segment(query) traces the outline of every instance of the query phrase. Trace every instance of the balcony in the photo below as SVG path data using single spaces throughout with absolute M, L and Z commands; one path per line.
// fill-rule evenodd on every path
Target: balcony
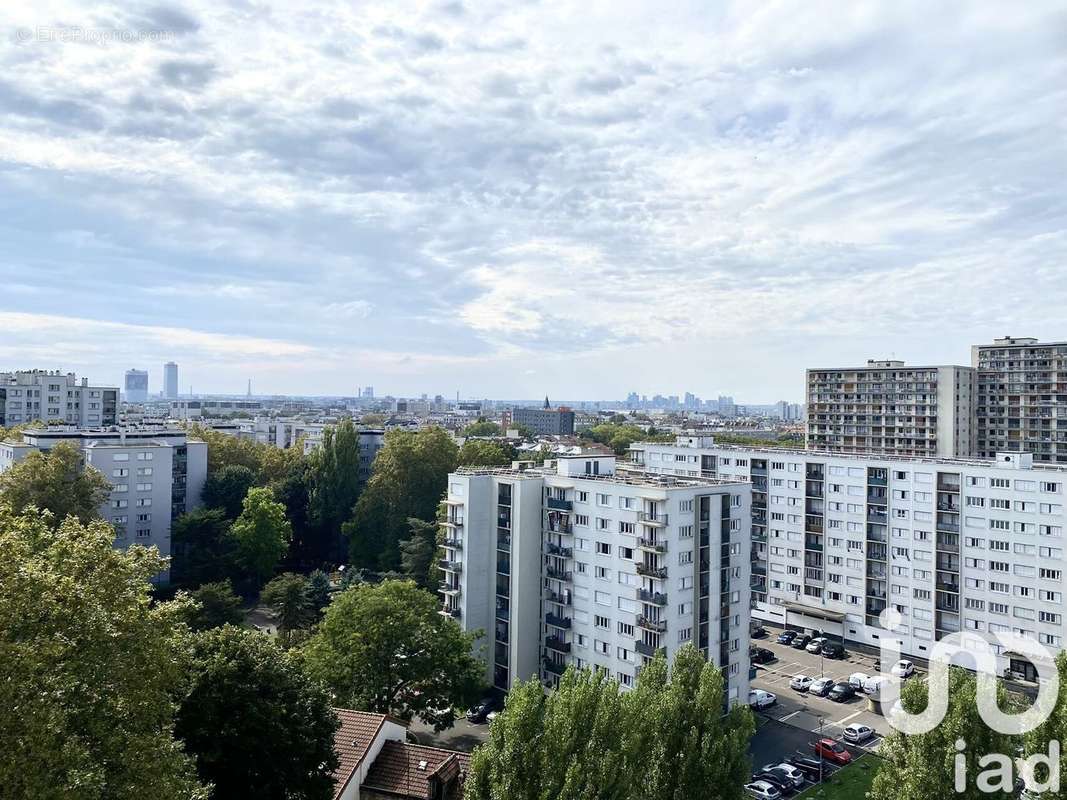
M 572 600 L 569 594 L 563 593 L 558 593 L 551 590 L 546 590 L 545 595 L 546 601 L 562 606 L 568 607 L 572 605 Z
M 650 657 L 654 657 L 660 648 L 658 648 L 643 641 L 635 641 L 635 648 L 638 653 Z
M 463 543 L 461 539 L 455 538 L 445 538 L 443 541 L 444 546 L 449 548 L 458 549 L 462 549 Z
M 554 520 L 550 518 L 545 529 L 551 532 L 565 534 L 573 534 L 573 525 L 568 521 L 558 520 Z
M 658 633 L 665 633 L 667 629 L 667 625 L 666 621 L 660 620 L 651 620 L 643 615 L 638 615 L 637 620 L 637 625 L 641 628 Z
M 653 514 L 643 511 L 638 511 L 637 516 L 638 522 L 647 526 L 662 527 L 668 525 L 668 515 L 665 513 L 658 513 Z
M 560 546 L 555 544 L 550 543 L 545 546 L 545 552 L 551 555 L 567 558 L 573 558 L 573 548 Z
M 666 542 L 660 542 L 652 539 L 641 537 L 638 540 L 638 549 L 640 550 L 663 554 L 667 553 L 667 546 Z
M 545 646 L 550 649 L 557 652 L 568 654 L 571 652 L 571 643 L 555 637 L 546 637 L 544 641 Z
M 565 673 L 567 665 L 564 663 L 557 662 L 547 658 L 545 658 L 542 663 L 545 671 L 558 676 L 561 676 Z
M 572 501 L 549 497 L 546 501 L 546 506 L 550 509 L 570 512 L 573 507 Z
M 572 619 L 564 617 L 558 616 L 552 613 L 547 613 L 545 616 L 545 622 L 549 625 L 557 628 L 569 630 L 572 625 Z
M 559 569 L 553 567 L 546 567 L 545 572 L 546 576 L 554 580 L 558 580 L 568 582 L 572 581 L 572 572 Z
M 462 527 L 464 524 L 464 519 L 462 515 L 447 518 L 440 523 L 446 527 L 455 528 Z
M 451 585 L 444 581 L 440 586 L 440 592 L 446 595 L 458 597 L 461 593 L 461 588 L 457 585 Z
M 666 580 L 668 572 L 666 567 L 655 567 L 645 564 L 638 564 L 636 568 L 637 574 L 648 577 L 655 578 L 662 580 Z
M 462 618 L 461 610 L 458 606 L 453 608 L 445 608 L 438 612 L 439 614 L 458 620 Z
M 438 561 L 438 566 L 443 570 L 455 573 L 460 573 L 462 568 L 462 563 L 457 561 L 451 561 L 447 559 L 442 559 Z
M 664 593 L 651 592 L 643 589 L 638 592 L 639 599 L 644 602 L 659 606 L 666 606 L 668 601 L 668 596 Z

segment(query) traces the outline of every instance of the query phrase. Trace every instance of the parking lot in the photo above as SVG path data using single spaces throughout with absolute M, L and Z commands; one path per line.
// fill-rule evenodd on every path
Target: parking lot
M 867 725 L 880 734 L 885 732 L 888 726 L 883 716 L 872 710 L 867 697 L 861 694 L 845 702 L 837 702 L 790 689 L 789 682 L 794 675 L 803 674 L 816 678 L 827 677 L 847 682 L 850 674 L 857 672 L 873 675 L 876 657 L 847 651 L 845 659 L 827 659 L 775 641 L 778 630 L 768 629 L 766 638 L 752 640 L 752 645 L 769 650 L 776 656 L 775 660 L 763 665 L 756 665 L 757 674 L 751 683 L 753 689 L 760 689 L 774 693 L 778 699 L 777 704 L 760 712 L 771 719 L 817 734 L 821 730 L 824 736 L 839 739 L 844 726 L 854 723 Z M 875 749 L 881 737 L 877 736 L 863 745 L 861 749 Z

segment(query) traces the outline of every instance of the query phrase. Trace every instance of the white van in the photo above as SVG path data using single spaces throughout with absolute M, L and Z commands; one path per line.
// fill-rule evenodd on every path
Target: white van
M 854 689 L 860 691 L 864 690 L 866 684 L 871 678 L 867 674 L 860 672 L 850 674 L 848 682 Z
M 868 695 L 875 699 L 879 699 L 881 688 L 886 682 L 886 677 L 877 676 L 868 679 L 863 685 L 863 691 Z

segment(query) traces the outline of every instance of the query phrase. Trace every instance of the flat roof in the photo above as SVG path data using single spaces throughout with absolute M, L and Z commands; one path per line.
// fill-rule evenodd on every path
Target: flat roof
M 646 488 L 688 488 L 704 486 L 739 485 L 749 485 L 749 481 L 734 477 L 686 477 L 645 472 L 626 462 L 616 462 L 617 466 L 625 468 L 622 472 L 617 471 L 607 475 L 601 474 L 561 475 L 556 469 L 540 467 L 519 470 L 507 467 L 461 467 L 452 474 L 479 476 L 496 476 L 522 479 L 529 478 L 560 478 L 636 486 Z

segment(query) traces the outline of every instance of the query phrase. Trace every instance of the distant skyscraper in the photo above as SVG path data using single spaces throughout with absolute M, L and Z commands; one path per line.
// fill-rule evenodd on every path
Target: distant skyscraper
M 143 403 L 147 401 L 149 384 L 147 371 L 134 369 L 126 370 L 125 377 L 125 401 L 131 403 Z
M 167 362 L 164 366 L 164 395 L 166 399 L 177 399 L 178 395 L 178 365 L 173 362 Z

